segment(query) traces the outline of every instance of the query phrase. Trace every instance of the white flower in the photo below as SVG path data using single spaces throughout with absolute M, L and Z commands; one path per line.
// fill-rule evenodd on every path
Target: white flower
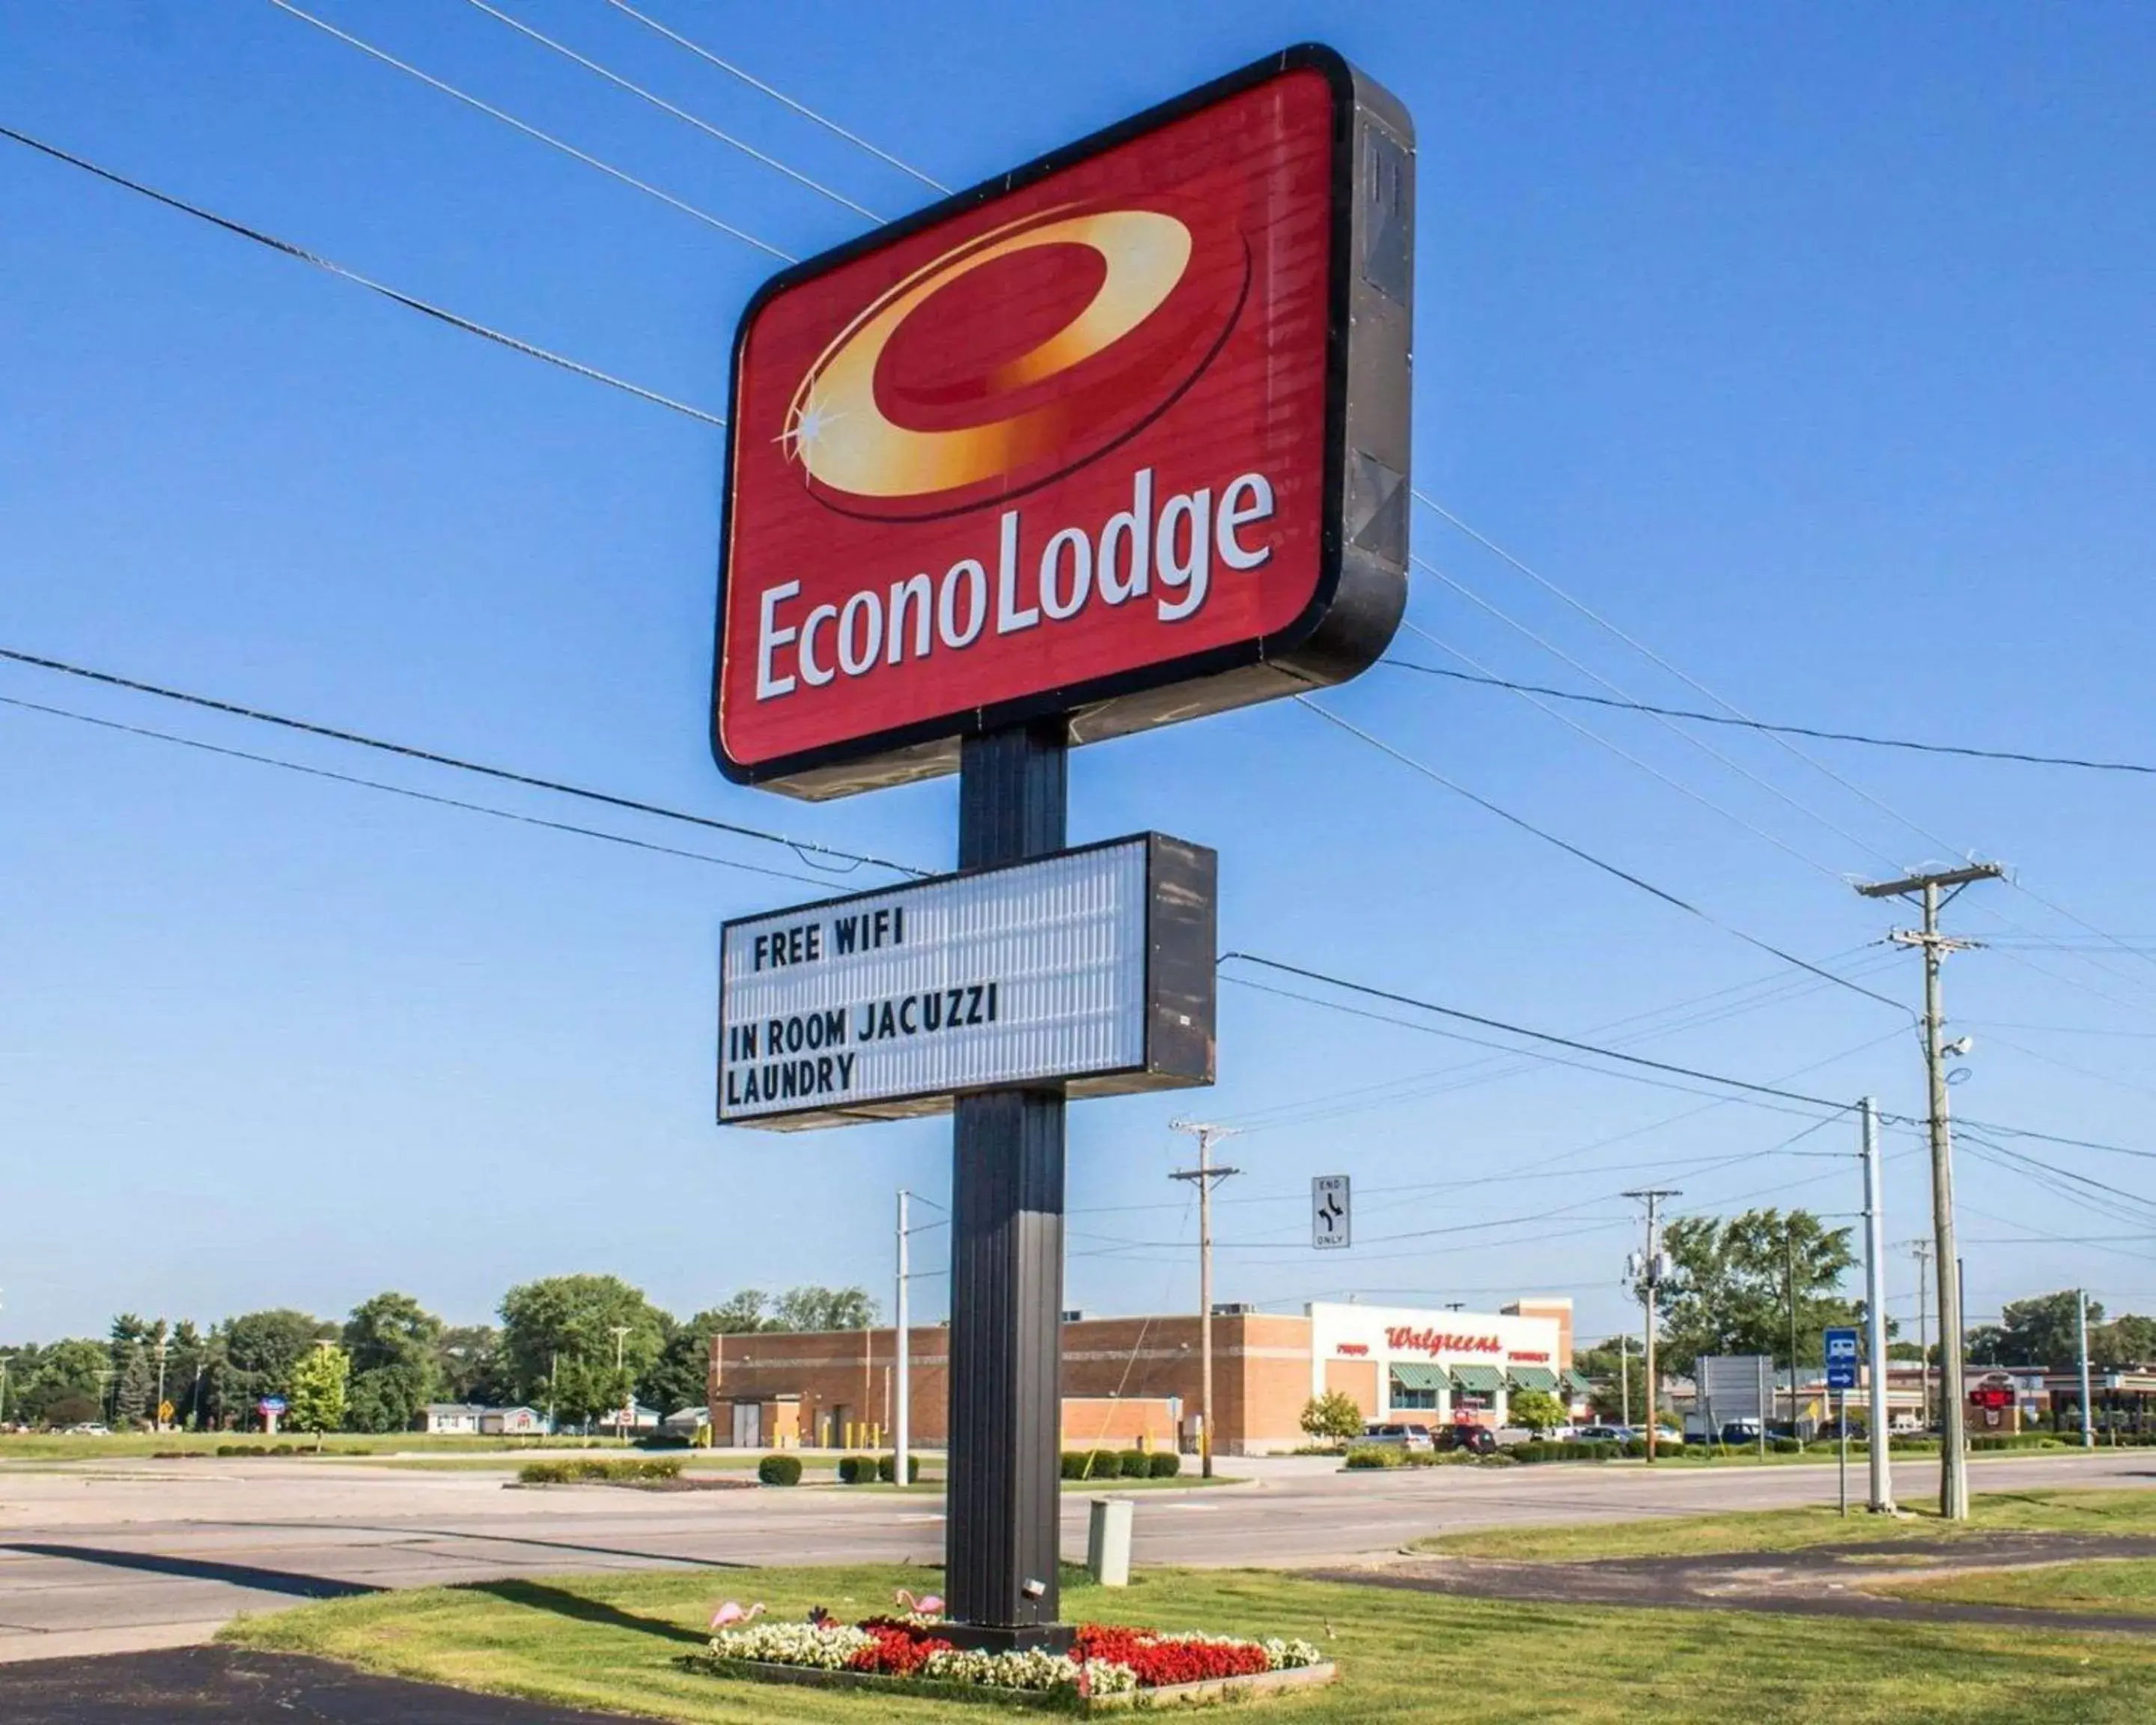
M 809 1666 L 828 1670 L 843 1669 L 854 1653 L 871 1644 L 874 1638 L 863 1630 L 848 1626 L 820 1627 L 808 1624 L 761 1623 L 724 1630 L 713 1636 L 710 1645 L 712 1656 L 723 1658 Z
M 1323 1662 L 1324 1656 L 1317 1645 L 1306 1640 L 1269 1638 L 1261 1644 L 1266 1655 L 1269 1668 L 1275 1671 L 1309 1666 Z

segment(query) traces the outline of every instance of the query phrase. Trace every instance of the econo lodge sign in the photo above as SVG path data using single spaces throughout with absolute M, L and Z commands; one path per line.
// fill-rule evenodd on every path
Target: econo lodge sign
M 735 343 L 713 723 L 715 755 L 734 779 L 820 798 L 952 770 L 963 736 L 1056 716 L 1085 742 L 1344 680 L 1383 652 L 1404 603 L 1414 134 L 1404 109 L 1327 49 L 1288 51 L 773 278 L 743 313 Z

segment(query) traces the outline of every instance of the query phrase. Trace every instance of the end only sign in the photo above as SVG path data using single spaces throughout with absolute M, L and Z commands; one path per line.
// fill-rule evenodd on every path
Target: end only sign
M 1830 1327 L 1824 1331 L 1824 1355 L 1825 1363 L 1827 1387 L 1831 1390 L 1845 1391 L 1858 1388 L 1861 1352 L 1858 1330 L 1853 1327 Z

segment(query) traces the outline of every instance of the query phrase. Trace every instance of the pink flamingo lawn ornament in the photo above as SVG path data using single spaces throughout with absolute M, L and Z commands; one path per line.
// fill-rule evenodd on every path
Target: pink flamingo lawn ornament
M 737 1601 L 729 1600 L 721 1604 L 711 1620 L 710 1627 L 715 1630 L 730 1625 L 745 1625 L 766 1610 L 766 1605 L 760 1601 L 745 1608 Z
M 945 1609 L 945 1602 L 942 1596 L 931 1594 L 917 1597 L 907 1589 L 896 1589 L 896 1600 L 906 1609 L 909 1615 L 927 1617 L 940 1615 Z

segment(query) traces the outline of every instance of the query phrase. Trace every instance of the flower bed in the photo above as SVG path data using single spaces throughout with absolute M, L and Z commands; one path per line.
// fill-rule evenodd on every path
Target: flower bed
M 1190 1685 L 1230 1682 L 1324 1665 L 1322 1651 L 1308 1640 L 1276 1639 L 1261 1640 L 1101 1625 L 1081 1625 L 1069 1655 L 1035 1651 L 995 1653 L 957 1648 L 939 1632 L 942 1625 L 932 1617 L 876 1617 L 850 1625 L 824 1619 L 802 1623 L 749 1624 L 721 1630 L 711 1638 L 707 1668 L 761 1666 L 876 1677 L 1084 1701 L 1142 1694 Z

